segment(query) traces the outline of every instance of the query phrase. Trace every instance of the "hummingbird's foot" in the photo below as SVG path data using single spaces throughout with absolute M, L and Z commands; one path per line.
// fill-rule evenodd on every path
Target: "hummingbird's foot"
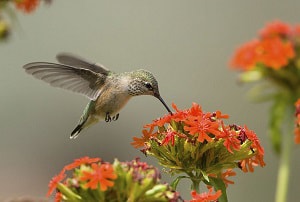
M 113 122 L 114 121 L 118 120 L 119 116 L 119 113 L 117 114 L 116 115 L 112 117 Z
M 105 121 L 107 122 L 111 122 L 112 119 L 108 111 L 106 114 Z

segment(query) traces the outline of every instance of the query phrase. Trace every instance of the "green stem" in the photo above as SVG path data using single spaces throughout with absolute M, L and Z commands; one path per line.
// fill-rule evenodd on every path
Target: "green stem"
M 219 174 L 218 178 L 210 178 L 210 182 L 213 187 L 214 187 L 215 191 L 220 190 L 222 191 L 222 194 L 218 199 L 219 202 L 228 202 L 226 190 L 226 186 L 222 178 L 221 179 L 221 174 Z
M 200 193 L 200 187 L 199 184 L 200 186 L 200 181 L 198 180 L 193 180 L 192 178 L 192 189 L 194 190 L 198 193 Z
M 282 148 L 280 159 L 280 163 L 278 173 L 277 179 L 276 198 L 275 197 L 276 202 L 286 202 L 287 200 L 287 195 L 289 180 L 290 172 L 291 152 L 291 151 L 293 147 L 293 134 L 290 129 L 294 127 L 290 124 L 293 124 L 293 120 L 292 117 L 294 116 L 288 116 L 287 121 L 288 121 L 287 126 L 289 133 L 285 134 L 284 138 L 282 138 L 283 143 Z
M 186 172 L 190 179 L 191 179 L 192 183 L 191 187 L 192 189 L 193 190 L 194 190 L 198 193 L 200 193 L 200 186 L 201 178 L 199 176 L 195 175 L 191 172 Z

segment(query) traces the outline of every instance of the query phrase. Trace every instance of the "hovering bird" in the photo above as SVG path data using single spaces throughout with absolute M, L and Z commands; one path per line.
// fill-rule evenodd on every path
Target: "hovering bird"
M 171 111 L 160 95 L 157 81 L 151 72 L 142 69 L 129 72 L 119 73 L 112 72 L 102 65 L 90 62 L 87 60 L 69 53 L 61 53 L 56 56 L 59 63 L 37 62 L 29 63 L 23 66 L 23 67 L 27 73 L 32 75 L 36 78 L 44 81 L 48 83 L 52 86 L 65 89 L 82 94 L 89 98 L 90 100 L 83 112 L 78 124 L 71 134 L 70 138 L 73 139 L 77 137 L 82 130 L 101 120 L 105 120 L 107 122 L 118 119 L 120 110 L 121 110 L 131 97 L 142 95 L 151 95 L 159 99 L 169 113 L 173 113 Z

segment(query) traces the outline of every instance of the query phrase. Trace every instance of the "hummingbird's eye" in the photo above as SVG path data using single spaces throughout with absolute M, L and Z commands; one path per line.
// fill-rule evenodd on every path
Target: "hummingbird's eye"
M 151 84 L 152 83 L 146 82 L 145 81 L 145 85 L 147 89 L 152 90 L 153 90 L 153 88 Z

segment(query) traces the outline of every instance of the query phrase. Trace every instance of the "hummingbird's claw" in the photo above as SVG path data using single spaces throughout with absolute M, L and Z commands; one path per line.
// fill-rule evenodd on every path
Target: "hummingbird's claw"
M 113 120 L 114 121 L 118 120 L 119 116 L 119 113 L 112 117 L 110 115 L 108 111 L 106 114 L 105 121 L 107 122 L 111 122 Z
M 105 121 L 107 122 L 111 122 L 112 119 L 108 111 L 106 114 Z
M 119 116 L 119 113 L 117 114 L 116 115 L 112 117 L 113 122 L 114 121 L 118 120 Z

